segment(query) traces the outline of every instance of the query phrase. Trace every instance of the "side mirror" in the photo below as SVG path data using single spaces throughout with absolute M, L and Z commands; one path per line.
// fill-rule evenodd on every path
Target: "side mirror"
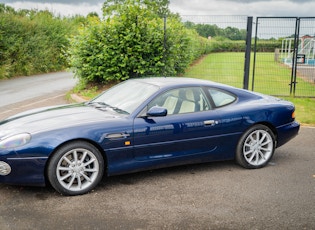
M 147 116 L 152 117 L 159 117 L 166 116 L 167 114 L 167 109 L 162 107 L 157 106 L 153 106 L 152 109 L 151 107 L 147 113 Z

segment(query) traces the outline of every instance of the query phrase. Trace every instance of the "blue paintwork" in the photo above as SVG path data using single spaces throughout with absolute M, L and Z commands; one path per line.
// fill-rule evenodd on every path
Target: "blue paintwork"
M 274 132 L 277 138 L 278 147 L 291 139 L 298 133 L 299 125 L 291 116 L 295 106 L 289 102 L 212 82 L 185 78 L 151 78 L 138 80 L 159 86 L 160 90 L 142 103 L 133 113 L 128 115 L 109 110 L 101 110 L 83 103 L 70 105 L 52 107 L 34 110 L 19 114 L 0 122 L 0 140 L 6 136 L 26 132 L 32 135 L 31 142 L 21 147 L 13 149 L 0 149 L 0 161 L 5 161 L 11 166 L 12 172 L 6 176 L 0 176 L 0 183 L 31 185 L 45 185 L 45 170 L 50 157 L 59 146 L 74 140 L 85 140 L 92 143 L 102 151 L 107 165 L 107 176 L 115 175 L 145 170 L 184 164 L 234 159 L 236 145 L 242 133 L 254 124 L 261 123 L 268 125 Z M 139 116 L 147 104 L 160 93 L 170 89 L 185 86 L 203 86 L 219 88 L 228 91 L 237 96 L 237 100 L 231 104 L 226 106 L 207 111 L 167 116 L 147 117 Z M 214 120 L 214 125 L 205 125 L 204 121 Z M 111 134 L 123 134 L 118 138 L 111 138 Z

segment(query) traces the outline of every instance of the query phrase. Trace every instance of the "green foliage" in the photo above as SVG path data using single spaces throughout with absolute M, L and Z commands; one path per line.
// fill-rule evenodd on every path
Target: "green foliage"
M 278 47 L 278 49 L 282 47 L 282 40 L 280 39 L 277 40 L 273 39 L 265 40 L 267 39 L 258 39 L 256 45 L 256 50 L 260 52 L 274 52 Z M 256 41 L 252 41 L 252 48 L 254 48 L 254 42 Z
M 103 12 L 105 17 L 110 16 L 118 12 L 118 13 L 121 12 L 121 7 L 124 5 L 135 5 L 140 6 L 147 9 L 157 15 L 161 17 L 163 17 L 171 14 L 171 13 L 168 8 L 168 6 L 170 2 L 169 0 L 153 0 L 155 1 L 149 0 L 105 0 L 103 4 Z
M 210 48 L 211 52 L 244 52 L 246 47 L 245 45 L 245 41 L 244 40 L 234 41 L 228 39 L 224 37 L 217 37 L 213 39 L 211 39 L 210 44 Z
M 98 83 L 118 81 L 125 80 L 131 78 L 151 75 L 175 75 L 183 73 L 190 63 L 205 52 L 207 39 L 201 39 L 195 31 L 185 28 L 178 17 L 170 15 L 167 19 L 167 29 L 165 35 L 164 28 L 164 19 L 148 7 L 144 7 L 140 2 L 131 0 L 124 4 L 115 6 L 111 12 L 115 12 L 102 22 L 98 21 L 92 22 L 89 25 L 82 29 L 79 35 L 73 37 L 70 42 L 71 46 L 68 53 L 70 66 L 73 67 L 75 73 L 82 81 Z
M 56 71 L 64 69 L 67 63 L 65 58 L 61 54 L 62 50 L 70 44 L 66 36 L 74 30 L 75 26 L 66 19 L 62 19 L 58 17 L 54 17 L 50 12 L 46 11 L 24 10 L 16 11 L 12 8 L 0 3 L 0 78 L 9 78 L 13 76 L 26 75 Z
M 75 36 L 71 41 L 71 46 L 69 50 L 70 61 L 70 65 L 74 68 L 76 75 L 88 82 L 107 82 L 124 80 L 130 77 L 135 77 L 144 74 L 155 74 L 162 64 L 163 54 L 163 38 L 159 32 L 161 29 L 157 20 L 153 20 L 148 21 L 144 20 L 144 14 L 139 14 L 135 11 L 130 10 L 128 14 L 118 17 L 109 18 L 101 23 L 95 22 L 84 28 L 79 35 Z M 154 58 L 150 58 L 152 54 L 156 54 Z
M 245 40 L 246 38 L 246 30 L 233 27 L 220 28 L 216 25 L 204 24 L 196 24 L 192 22 L 189 21 L 184 23 L 187 28 L 194 29 L 198 32 L 199 35 L 206 38 L 211 37 L 224 37 L 231 40 Z

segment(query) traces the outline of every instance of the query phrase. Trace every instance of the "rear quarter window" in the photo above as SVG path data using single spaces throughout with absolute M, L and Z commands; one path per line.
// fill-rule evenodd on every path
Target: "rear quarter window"
M 210 90 L 209 88 L 209 93 L 216 107 L 222 107 L 232 103 L 236 100 L 236 96 L 226 91 L 218 89 L 211 88 Z

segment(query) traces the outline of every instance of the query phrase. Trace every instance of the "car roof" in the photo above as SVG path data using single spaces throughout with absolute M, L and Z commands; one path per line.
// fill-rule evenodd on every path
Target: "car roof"
M 206 80 L 199 79 L 195 78 L 179 77 L 152 77 L 148 78 L 142 78 L 132 79 L 132 80 L 146 83 L 151 84 L 158 86 L 162 88 L 165 87 L 176 86 L 195 85 L 222 86 L 227 86 L 218 83 Z
M 180 77 L 150 77 L 146 78 L 138 78 L 128 80 L 130 81 L 137 81 L 141 82 L 158 86 L 160 88 L 167 88 L 191 86 L 208 86 L 218 88 L 220 89 L 229 91 L 231 93 L 238 95 L 238 97 L 244 96 L 248 98 L 249 97 L 261 98 L 263 96 L 253 92 L 235 87 L 228 85 L 211 81 L 196 78 Z

